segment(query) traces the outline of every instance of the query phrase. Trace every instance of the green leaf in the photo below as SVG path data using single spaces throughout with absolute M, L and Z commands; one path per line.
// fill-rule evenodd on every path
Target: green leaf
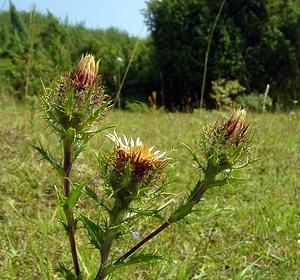
M 205 171 L 205 168 L 202 164 L 198 159 L 196 155 L 189 146 L 184 143 L 182 143 L 184 146 L 192 156 L 194 161 L 197 163 L 198 167 L 204 171 Z
M 132 168 L 130 160 L 128 160 L 125 165 L 125 166 L 122 177 L 122 187 L 123 187 L 127 188 L 130 183 L 131 179 Z
M 210 183 L 209 186 L 214 187 L 226 185 L 233 185 L 241 183 L 245 181 L 245 179 L 237 178 L 224 178 L 226 179 L 219 180 L 215 180 Z
M 72 115 L 73 111 L 74 101 L 74 91 L 71 91 L 68 95 L 67 99 L 65 103 L 65 114 L 69 116 Z
M 170 223 L 173 223 L 178 221 L 184 218 L 192 212 L 192 208 L 194 207 L 195 203 L 196 202 L 188 202 L 188 203 L 181 205 L 174 211 L 169 220 Z
M 98 107 L 95 111 L 91 111 L 91 112 L 88 117 L 87 117 L 83 123 L 83 127 L 86 127 L 92 125 L 96 119 L 97 119 L 102 115 L 109 109 L 111 101 L 110 101 L 103 103 L 102 106 Z
M 58 200 L 58 208 L 60 215 L 61 219 L 60 223 L 61 222 L 67 232 L 68 227 L 68 223 L 65 208 L 65 203 L 66 199 L 61 193 L 59 189 L 55 186 L 55 190 Z
M 199 179 L 190 193 L 188 200 L 189 201 L 191 200 L 194 195 L 196 195 L 196 193 L 200 191 L 200 188 L 201 190 L 204 186 L 204 181 Z
M 159 211 L 162 209 L 146 210 L 139 210 L 139 209 L 135 211 L 132 211 L 136 213 L 135 214 L 133 218 L 145 216 L 143 217 L 152 217 L 159 218 L 161 220 L 165 219 L 159 214 Z M 129 219 L 132 218 L 131 216 Z
M 231 155 L 229 159 L 229 163 L 232 164 L 236 161 L 240 154 L 242 149 L 242 145 L 240 145 L 240 147 L 239 145 Z
M 43 157 L 43 159 L 47 160 L 52 166 L 55 170 L 57 170 L 59 174 L 63 177 L 65 176 L 65 173 L 63 168 L 59 162 L 52 156 L 50 152 L 49 152 L 45 149 L 44 148 L 41 143 L 39 143 L 39 146 L 30 145 L 39 152 Z
M 106 124 L 104 125 L 100 128 L 99 129 L 90 131 L 88 130 L 81 132 L 81 134 L 88 137 L 88 139 L 92 138 L 95 135 L 104 131 L 108 129 L 115 128 L 116 126 L 117 125 Z
M 73 143 L 76 136 L 76 130 L 74 128 L 70 127 L 70 129 L 69 127 L 66 133 L 66 139 L 68 139 L 68 142 Z
M 85 140 L 79 140 L 75 141 L 74 146 L 73 157 L 73 161 L 75 161 L 78 156 L 85 150 L 86 150 L 86 146 L 88 139 L 83 139 Z
M 61 123 L 58 117 L 57 116 L 57 112 L 55 115 L 55 111 L 60 111 L 60 109 L 56 106 L 53 104 L 49 102 L 47 97 L 42 97 L 41 99 L 44 112 L 45 116 L 44 118 L 52 128 L 55 132 L 62 136 L 65 135 L 66 132 Z
M 75 205 L 78 201 L 81 195 L 83 189 L 86 185 L 86 182 L 82 182 L 84 183 L 74 185 L 70 192 L 69 196 L 68 197 L 65 202 L 65 209 L 73 209 Z
M 84 226 L 88 233 L 90 242 L 92 244 L 100 251 L 101 251 L 103 243 L 103 231 L 100 226 L 96 224 L 87 217 L 83 215 L 81 215 L 81 221 L 82 221 Z
M 61 262 L 59 262 L 59 267 L 55 270 L 59 273 L 62 274 L 65 279 L 70 280 L 80 280 L 82 279 L 80 275 L 78 278 L 75 274 L 74 275 L 71 269 L 67 268 L 65 264 Z
M 167 259 L 161 256 L 157 255 L 153 253 L 148 253 L 150 254 L 134 254 L 131 256 L 115 264 L 110 264 L 105 268 L 104 269 L 105 275 L 107 275 L 118 269 L 126 266 L 130 266 L 136 264 L 138 264 L 144 262 L 151 262 L 159 260 L 167 260 Z
M 105 211 L 106 209 L 109 213 L 110 210 L 103 202 L 98 196 L 90 187 L 86 186 L 85 191 L 88 196 L 92 199 L 99 205 L 100 205 L 105 208 Z

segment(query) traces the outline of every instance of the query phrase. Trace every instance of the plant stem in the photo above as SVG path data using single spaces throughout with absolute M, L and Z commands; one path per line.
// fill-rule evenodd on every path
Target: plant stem
M 104 238 L 102 251 L 101 252 L 101 263 L 99 269 L 95 278 L 95 280 L 101 280 L 105 278 L 104 269 L 105 266 L 107 262 L 113 240 L 117 237 L 115 233 L 108 230 Z M 126 211 L 128 205 L 122 207 L 119 201 L 116 201 L 114 206 L 110 214 L 110 219 L 109 228 L 119 225 L 122 221 L 121 217 L 125 210 Z
M 103 248 L 101 256 L 101 262 L 100 267 L 95 278 L 95 280 L 101 280 L 105 278 L 104 270 L 105 265 L 107 262 L 110 251 L 112 244 L 113 239 L 111 236 L 107 236 L 104 240 L 103 244 Z
M 144 244 L 153 238 L 166 228 L 172 224 L 168 221 L 167 221 L 158 228 L 151 233 L 145 238 L 133 247 L 121 257 L 116 261 L 115 261 L 113 265 L 115 265 L 119 263 L 119 262 L 124 260 L 134 253 L 137 250 Z M 98 278 L 97 280 L 99 280 Z
M 68 143 L 70 142 L 66 140 L 64 140 L 64 160 L 63 167 L 65 175 L 63 179 L 63 183 L 64 193 L 65 197 L 68 197 L 70 192 L 70 183 L 69 179 L 72 167 L 72 144 Z
M 71 251 L 74 267 L 75 273 L 77 277 L 80 276 L 80 270 L 77 253 L 75 238 L 74 220 L 73 213 L 73 209 L 69 209 L 67 213 L 67 232 L 68 234 Z M 64 139 L 64 162 L 63 166 L 65 174 L 65 176 L 63 179 L 63 184 L 65 197 L 68 197 L 70 193 L 70 181 L 69 179 L 72 167 L 72 151 L 73 149 L 72 144 L 68 139 Z
M 134 253 L 137 250 L 144 244 L 153 238 L 177 220 L 173 221 L 172 216 L 164 223 L 158 228 L 151 233 L 141 241 L 138 243 L 128 251 L 116 261 L 115 261 L 113 265 L 115 265 L 124 260 Z M 203 180 L 203 181 L 197 183 L 195 187 L 198 189 L 195 193 L 186 203 L 187 204 L 194 202 L 199 202 L 208 188 L 204 185 L 206 185 L 208 181 L 207 180 Z M 97 279 L 94 280 L 100 280 L 101 278 Z
M 74 222 L 73 211 L 70 211 L 67 216 L 68 222 L 68 233 L 71 250 L 72 257 L 75 271 L 75 273 L 77 277 L 80 276 L 80 269 L 79 265 L 77 252 L 75 238 Z

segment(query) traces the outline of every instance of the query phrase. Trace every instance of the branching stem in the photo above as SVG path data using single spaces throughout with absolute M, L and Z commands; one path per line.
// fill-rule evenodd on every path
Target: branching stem
M 114 265 L 115 265 L 124 260 L 134 253 L 137 250 L 144 244 L 153 238 L 169 226 L 172 224 L 168 221 L 167 221 L 158 228 L 151 233 L 145 238 L 133 247 L 121 257 L 115 262 L 114 261 Z

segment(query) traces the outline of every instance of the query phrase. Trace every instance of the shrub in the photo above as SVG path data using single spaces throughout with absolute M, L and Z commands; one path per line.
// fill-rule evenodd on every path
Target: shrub
M 131 112 L 148 112 L 149 110 L 149 108 L 146 103 L 140 102 L 136 102 L 138 101 L 132 102 L 126 101 L 125 108 L 127 110 Z
M 237 95 L 245 91 L 245 87 L 244 87 L 240 84 L 238 80 L 233 80 L 219 79 L 215 81 L 212 81 L 212 91 L 211 95 L 214 100 L 215 100 L 217 108 L 220 109 L 224 107 L 228 107 L 232 105 L 232 101 L 234 100 Z
M 236 103 L 241 107 L 246 108 L 251 111 L 262 112 L 263 109 L 264 99 L 265 98 L 263 94 L 259 94 L 255 92 L 253 92 L 247 95 L 241 95 L 236 98 Z M 265 105 L 267 110 L 272 108 L 272 99 L 268 96 L 266 96 Z

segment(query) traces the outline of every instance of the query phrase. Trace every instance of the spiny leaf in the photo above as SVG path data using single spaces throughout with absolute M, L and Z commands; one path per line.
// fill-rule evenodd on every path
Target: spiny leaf
M 110 101 L 103 103 L 102 106 L 98 107 L 94 112 L 93 110 L 85 120 L 83 123 L 83 127 L 89 126 L 98 118 L 102 115 L 109 109 L 110 105 Z
M 58 209 L 60 214 L 61 220 L 61 222 L 67 232 L 68 225 L 67 227 L 68 222 L 65 210 L 65 202 L 66 198 L 62 195 L 59 189 L 55 186 L 55 190 L 58 200 Z
M 74 91 L 71 91 L 68 95 L 67 99 L 65 103 L 65 114 L 69 116 L 72 115 L 73 111 L 74 101 Z
M 229 184 L 231 185 L 238 184 L 245 181 L 245 179 L 237 178 L 224 178 L 226 179 L 218 180 L 214 180 L 214 181 L 210 183 L 210 186 L 214 187 L 221 186 Z
M 53 108 L 54 106 L 58 112 L 60 109 L 56 107 L 52 104 L 49 102 L 47 97 L 42 97 L 41 99 L 44 112 L 45 116 L 44 118 L 56 133 L 63 135 L 66 133 L 65 129 L 63 128 L 59 119 L 55 113 L 53 112 L 55 112 Z
M 192 212 L 192 208 L 195 206 L 195 202 L 191 202 L 181 205 L 174 211 L 169 220 L 171 224 L 172 223 L 176 222 L 180 220 L 181 220 L 187 216 Z
M 88 233 L 90 242 L 100 251 L 101 251 L 103 242 L 103 231 L 100 226 L 96 224 L 87 217 L 83 215 L 81 215 L 81 221 L 82 221 L 84 226 Z
M 109 129 L 114 128 L 117 126 L 115 125 L 106 124 L 104 125 L 100 128 L 96 130 L 89 131 L 89 130 L 82 131 L 81 134 L 85 136 L 88 136 L 89 139 L 93 137 L 95 135 L 104 131 L 105 130 Z
M 65 176 L 65 173 L 63 168 L 59 162 L 52 156 L 50 152 L 49 152 L 45 149 L 44 148 L 40 142 L 38 147 L 33 145 L 31 146 L 38 151 L 43 157 L 46 160 L 51 164 L 54 169 L 58 171 L 61 176 Z
M 106 209 L 104 210 L 110 211 L 110 210 L 106 205 L 105 206 L 103 202 L 98 196 L 90 187 L 86 186 L 85 191 L 88 196 L 92 199 L 99 205 L 100 205 Z
M 77 141 L 79 140 L 75 141 L 74 149 L 73 154 L 73 161 L 75 161 L 78 156 L 85 150 L 86 150 L 86 148 L 87 140 Z
M 241 153 L 242 148 L 242 144 L 241 146 L 238 146 L 231 155 L 229 159 L 229 163 L 231 164 L 235 162 Z
M 201 162 L 199 161 L 196 155 L 189 146 L 184 143 L 182 143 L 184 146 L 192 156 L 194 161 L 196 161 L 197 164 L 199 168 L 203 170 L 204 172 L 205 170 L 205 169 Z
M 83 189 L 86 185 L 86 182 L 82 182 L 84 183 L 74 185 L 70 192 L 70 193 L 68 197 L 65 202 L 66 206 L 69 209 L 73 209 L 75 205 L 79 199 L 81 195 L 81 193 Z
M 63 275 L 65 279 L 70 280 L 80 280 L 83 279 L 79 276 L 78 278 L 75 274 L 73 274 L 71 269 L 67 268 L 64 263 L 60 262 L 59 261 L 59 266 L 56 270 Z

